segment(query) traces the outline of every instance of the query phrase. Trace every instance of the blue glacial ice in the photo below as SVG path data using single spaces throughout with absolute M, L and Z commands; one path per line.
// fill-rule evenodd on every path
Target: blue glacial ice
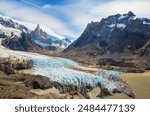
M 116 71 L 105 71 L 101 70 L 101 71 L 95 74 L 92 74 L 80 71 L 73 70 L 67 67 L 80 67 L 80 64 L 71 60 L 63 58 L 53 57 L 42 56 L 38 56 L 33 58 L 34 64 L 33 70 L 33 74 L 38 75 L 40 75 L 45 76 L 50 78 L 50 80 L 59 82 L 65 84 L 81 85 L 84 86 L 89 85 L 93 87 L 95 87 L 99 85 L 99 84 L 103 87 L 107 88 L 109 91 L 113 91 L 113 89 L 117 88 L 117 83 L 112 79 L 117 79 L 120 77 L 121 73 Z

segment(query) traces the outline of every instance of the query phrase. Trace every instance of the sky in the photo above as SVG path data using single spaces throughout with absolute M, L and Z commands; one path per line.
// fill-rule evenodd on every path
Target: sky
M 108 17 L 106 16 L 113 15 L 119 13 L 123 14 L 128 12 L 129 11 L 133 11 L 137 16 L 138 17 L 143 17 L 150 18 L 150 0 L 0 0 L 0 14 L 14 18 L 20 20 L 27 21 L 35 23 L 44 25 L 50 28 L 56 32 L 56 33 L 73 37 L 79 37 L 86 27 L 86 25 L 92 21 L 100 21 L 102 17 L 103 18 Z

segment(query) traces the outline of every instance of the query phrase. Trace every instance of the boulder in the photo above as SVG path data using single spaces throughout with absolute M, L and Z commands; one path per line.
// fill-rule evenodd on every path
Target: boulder
M 112 95 L 107 88 L 101 88 L 101 92 L 95 97 L 104 98 L 102 97 L 112 96 Z

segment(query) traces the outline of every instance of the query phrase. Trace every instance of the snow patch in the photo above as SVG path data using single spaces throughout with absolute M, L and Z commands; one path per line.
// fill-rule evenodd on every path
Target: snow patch
M 150 25 L 150 22 L 143 21 L 143 24 Z
M 122 15 L 117 19 L 120 20 L 124 19 L 128 17 L 128 15 Z
M 108 25 L 108 27 L 113 28 L 117 25 L 115 24 L 110 24 L 112 25 Z
M 125 28 L 127 26 L 124 24 L 110 24 L 112 25 L 108 25 L 108 27 L 113 28 L 115 27 L 120 28 Z
M 125 28 L 127 26 L 124 24 L 117 24 L 117 28 Z
M 12 31 L 14 34 L 15 35 L 19 37 L 21 36 L 21 31 L 19 29 L 9 28 L 11 27 L 6 27 L 0 24 L 0 32 L 3 33 L 3 31 L 6 35 L 11 36 Z
M 97 37 L 100 37 L 100 34 L 98 32 Z
M 44 43 L 40 42 L 37 40 L 34 41 L 34 42 L 44 48 L 49 46 L 49 44 Z

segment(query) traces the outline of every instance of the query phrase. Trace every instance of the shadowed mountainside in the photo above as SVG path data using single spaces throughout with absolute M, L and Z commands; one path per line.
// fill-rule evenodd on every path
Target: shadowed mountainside
M 136 18 L 134 14 L 131 11 L 126 14 L 121 15 L 119 14 L 110 16 L 106 18 L 104 18 L 99 22 L 93 22 L 89 23 L 84 31 L 78 39 L 74 42 L 67 48 L 64 50 L 64 54 L 67 56 L 75 57 L 83 60 L 87 63 L 90 64 L 94 64 L 102 66 L 113 66 L 128 67 L 145 69 L 149 69 L 150 67 L 150 19 L 144 18 Z

